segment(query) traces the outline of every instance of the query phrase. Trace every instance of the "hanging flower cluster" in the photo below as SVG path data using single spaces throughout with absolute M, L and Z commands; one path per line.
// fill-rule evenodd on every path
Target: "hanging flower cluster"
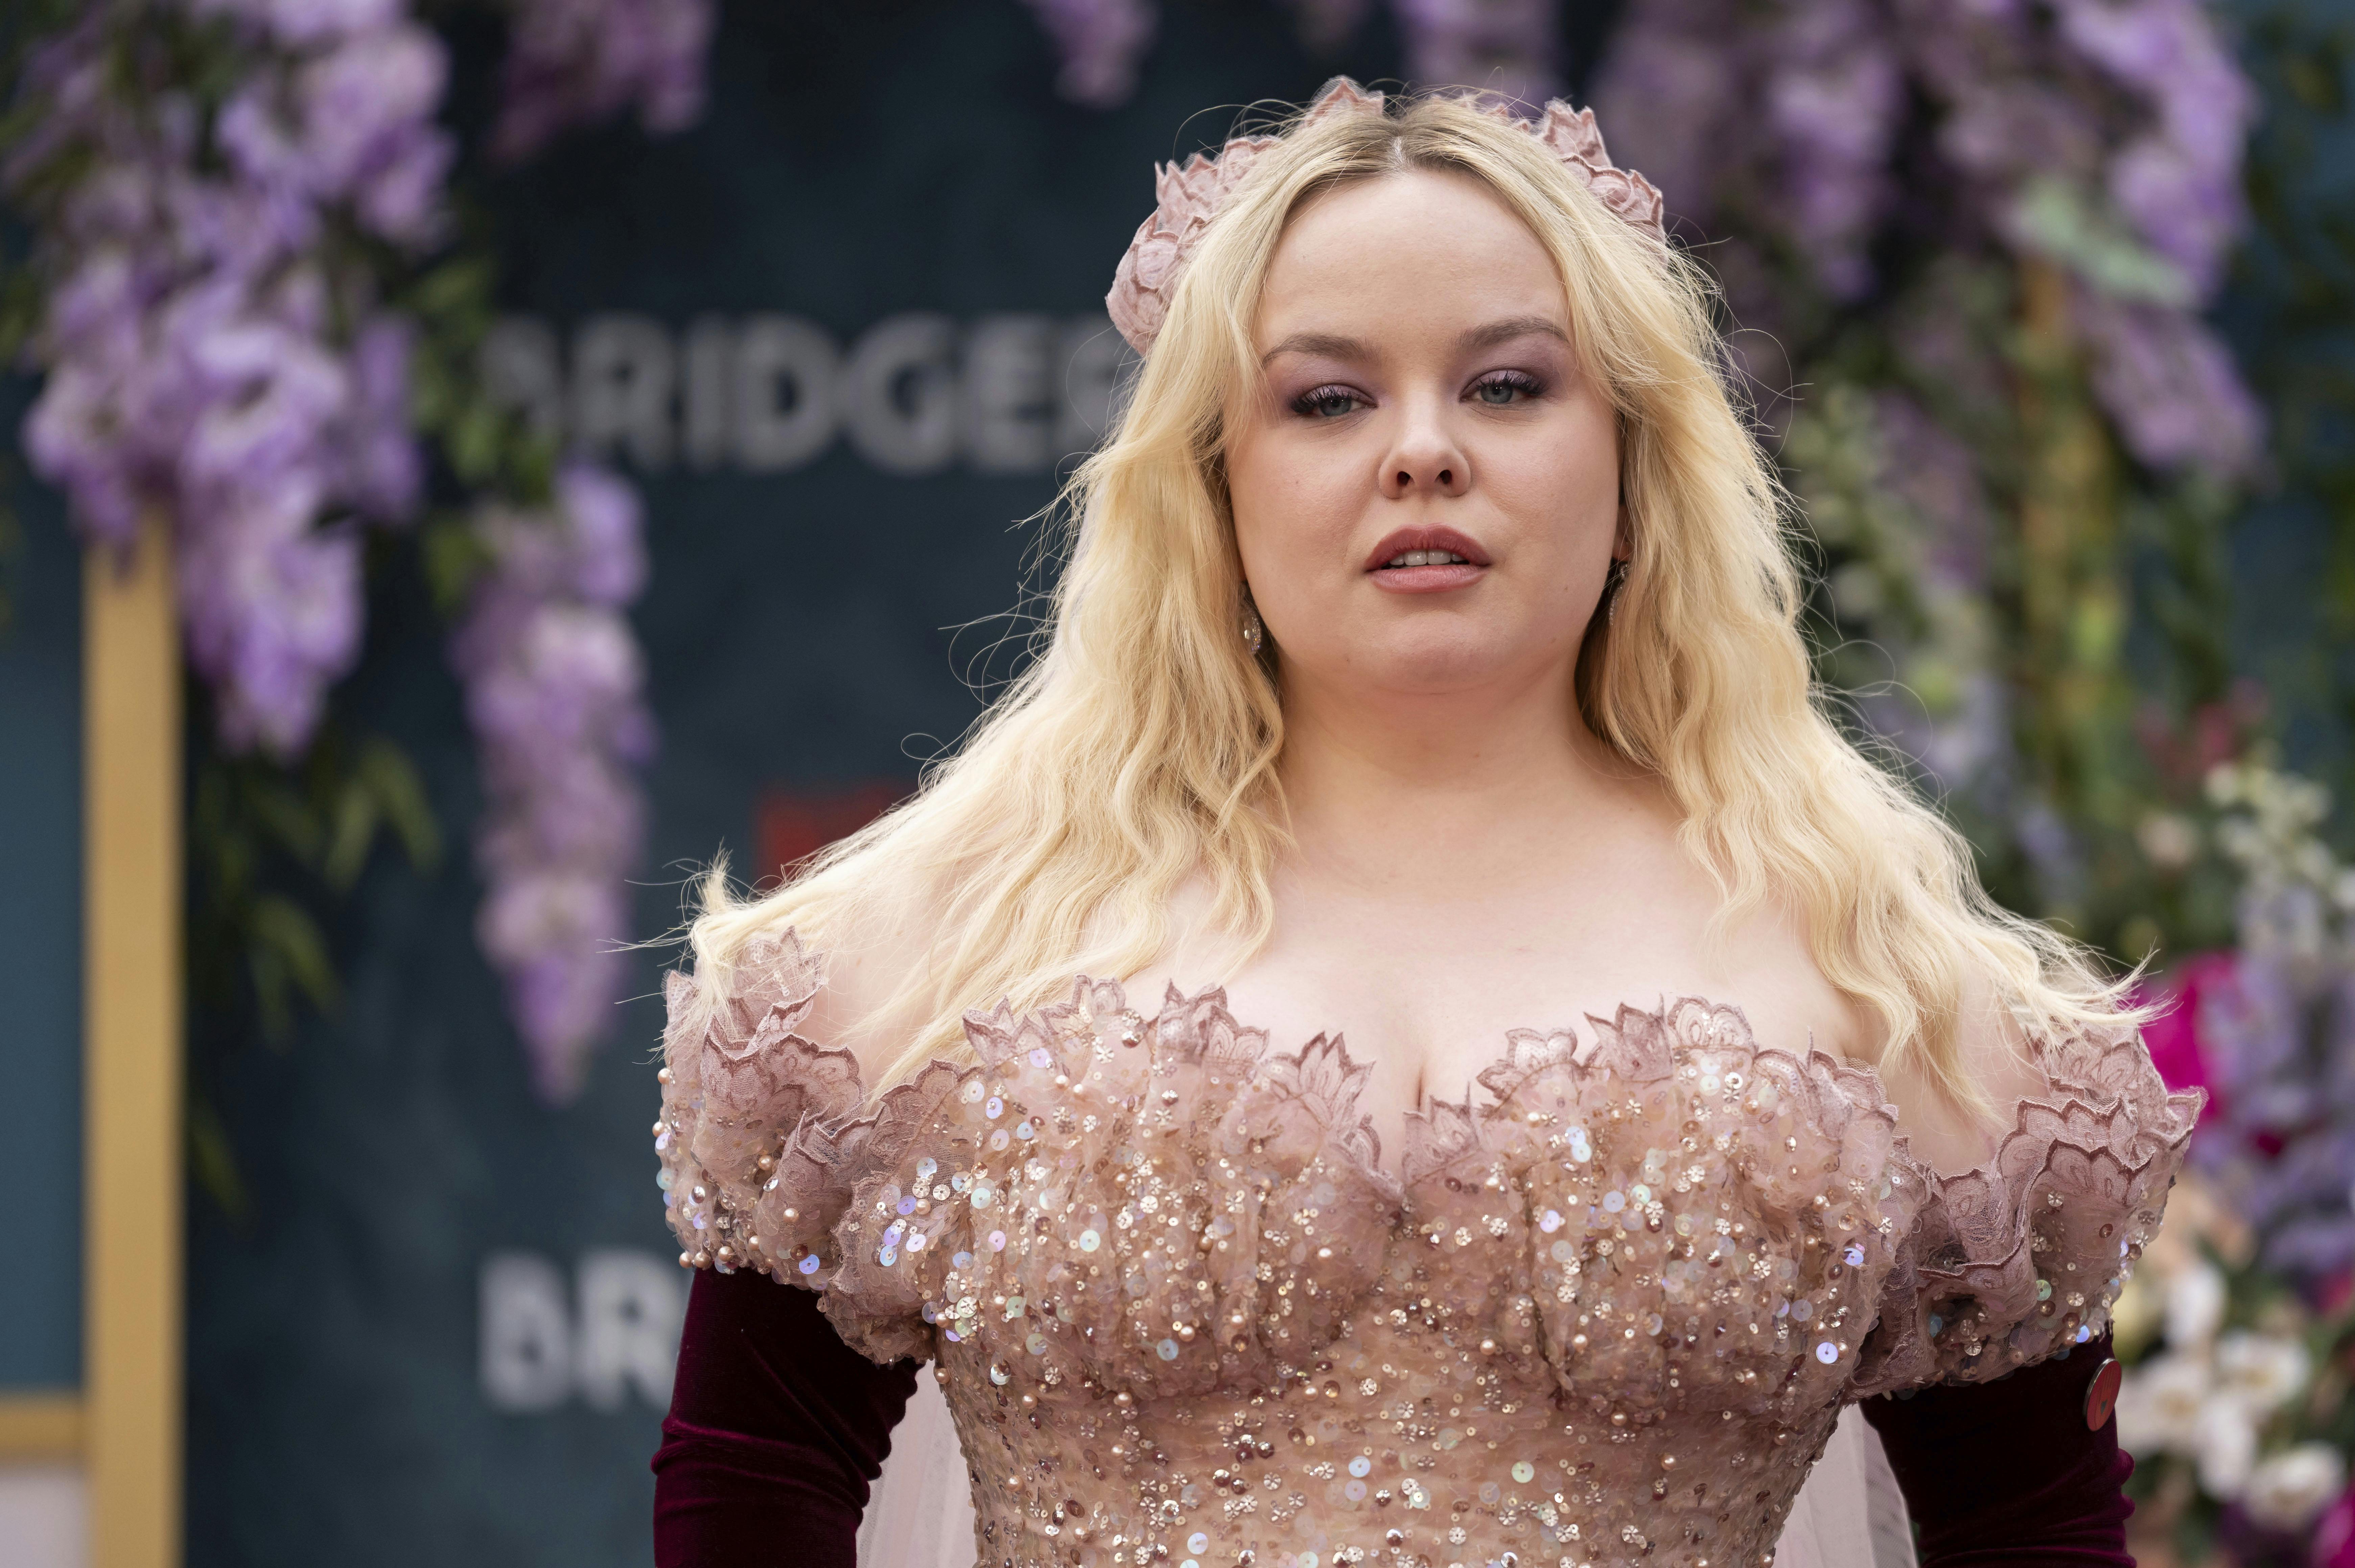
M 449 73 L 442 46 L 400 0 L 141 0 L 98 5 L 31 54 L 20 100 L 37 107 L 0 173 L 36 222 L 46 305 L 33 350 L 47 376 L 23 432 L 35 470 L 67 492 L 79 530 L 91 545 L 126 547 L 151 518 L 172 529 L 188 659 L 215 694 L 221 748 L 293 761 L 305 751 L 365 630 L 363 526 L 405 523 L 419 503 L 424 466 L 410 424 L 409 368 L 417 325 L 380 302 L 444 237 L 444 185 L 455 148 L 435 122 Z M 622 481 L 591 469 L 567 470 L 545 514 L 484 503 L 477 512 L 485 572 L 452 647 L 479 746 L 487 813 L 476 847 L 487 890 L 478 936 L 503 980 L 541 1093 L 555 1100 L 579 1087 L 586 1046 L 608 1026 L 629 926 L 625 876 L 640 842 L 644 807 L 634 770 L 653 747 L 637 645 L 623 611 L 645 575 L 636 497 Z M 677 129 L 699 113 L 713 0 L 511 0 L 511 48 L 493 154 L 512 160 L 537 151 L 562 131 L 634 105 L 649 130 Z
M 5 168 L 9 188 L 43 217 L 38 260 L 49 285 L 35 351 L 48 374 L 23 432 L 35 470 L 65 491 L 85 539 L 121 547 L 151 514 L 174 527 L 189 658 L 216 692 L 222 743 L 286 758 L 302 751 L 320 718 L 327 687 L 357 657 L 362 623 L 358 519 L 399 523 L 415 505 L 421 465 L 406 420 L 409 323 L 377 306 L 373 272 L 351 259 L 350 234 L 414 249 L 433 239 L 450 143 L 432 122 L 446 69 L 441 45 L 389 0 L 325 5 L 268 0 L 188 0 L 187 4 L 97 9 L 33 56 L 25 86 L 44 112 Z M 214 114 L 164 72 L 173 47 L 209 49 L 236 83 Z
M 2139 594 L 2124 545 L 2129 513 L 2161 518 L 2186 541 L 2216 525 L 2232 493 L 2259 468 L 2264 422 L 2223 343 L 2205 319 L 2244 220 L 2239 181 L 2255 96 L 2199 0 L 1631 0 L 1593 90 L 1614 149 L 1666 191 L 1670 212 L 1724 288 L 1732 345 L 1826 555 L 1824 673 L 1862 722 L 1922 768 L 1976 843 L 1998 896 L 2137 957 L 2161 938 L 2154 866 L 2132 840 L 2138 809 L 2197 789 L 2158 778 L 2134 731 L 2139 694 L 2124 651 Z M 2162 635 L 2195 673 L 2169 693 L 2190 708 L 2221 701 L 2192 629 L 2224 611 L 2205 602 L 2175 617 Z M 2165 586 L 2186 596 L 2211 591 L 2188 576 Z M 2175 927 L 2199 922 L 2179 903 L 2161 913 Z
M 653 134 L 678 131 L 698 120 L 704 104 L 706 55 L 716 20 L 715 0 L 514 0 L 501 111 L 491 135 L 492 156 L 508 163 L 528 158 L 561 133 L 634 107 L 643 128 Z
M 550 1104 L 569 1100 L 582 1085 L 590 1047 L 610 1029 L 627 965 L 620 945 L 630 930 L 628 874 L 641 848 L 645 807 L 636 771 L 653 754 L 655 732 L 644 698 L 643 658 L 625 612 L 646 576 L 638 496 L 627 482 L 602 468 L 573 464 L 559 474 L 552 507 L 538 513 L 486 503 L 475 519 L 488 565 L 450 647 L 478 748 L 486 810 L 475 838 L 475 863 L 486 888 L 477 916 L 478 943 L 505 984 L 510 1016 L 526 1047 L 537 1092 Z M 510 163 L 533 155 L 561 133 L 633 108 L 648 132 L 680 131 L 702 113 L 707 51 L 717 16 L 713 0 L 512 0 L 502 108 L 490 137 L 491 156 Z
M 2051 259 L 2073 277 L 2076 322 L 2095 352 L 2095 387 L 2128 448 L 2152 467 L 2244 474 L 2256 459 L 2261 421 L 2223 347 L 2195 313 L 2212 298 L 2243 219 L 2238 181 L 2254 94 L 2197 0 L 2062 0 L 2051 6 L 1922 0 L 1637 0 L 1614 47 L 1597 96 L 1618 146 L 1668 192 L 1673 211 L 1734 251 L 1722 264 L 1736 309 L 1745 322 L 1780 334 L 1799 326 L 1775 269 L 1785 257 L 1828 300 L 1856 301 L 1876 286 L 1875 249 L 1894 239 L 1966 254 L 1991 250 Z M 1937 128 L 1923 145 L 1900 143 L 1909 91 L 1934 108 Z M 1948 324 L 1933 317 L 1915 328 L 1933 334 Z
M 1509 101 L 1537 107 L 1559 90 L 1556 6 L 1548 0 L 1391 0 L 1404 45 L 1406 75 L 1418 85 L 1471 87 Z M 1159 15 L 1156 0 L 1027 0 L 1063 60 L 1057 90 L 1070 101 L 1100 109 L 1117 107 L 1134 91 L 1139 63 L 1156 34 Z M 1313 52 L 1327 53 L 1346 41 L 1364 19 L 1369 0 L 1287 0 L 1305 42 Z
M 559 475 L 553 506 L 538 513 L 485 505 L 476 531 L 492 561 L 451 644 L 453 663 L 465 685 L 467 715 L 477 742 L 485 806 L 476 840 L 476 860 L 487 887 L 476 925 L 481 947 L 502 976 L 540 1096 L 559 1103 L 579 1090 L 590 1046 L 607 1028 L 627 963 L 615 942 L 629 930 L 627 874 L 640 851 L 645 809 L 634 769 L 652 757 L 655 731 L 644 697 L 644 662 L 624 610 L 643 588 L 645 567 L 638 497 L 628 484 L 602 469 L 575 464 Z
M 1403 41 L 1408 79 L 1418 85 L 1467 87 L 1535 110 L 1561 89 L 1556 58 L 1558 5 L 1550 0 L 1391 0 Z
M 1125 101 L 1135 88 L 1138 64 L 1152 40 L 1159 20 L 1156 0 L 1026 0 L 1063 60 L 1057 82 L 1059 92 L 1069 101 L 1093 108 L 1112 108 Z

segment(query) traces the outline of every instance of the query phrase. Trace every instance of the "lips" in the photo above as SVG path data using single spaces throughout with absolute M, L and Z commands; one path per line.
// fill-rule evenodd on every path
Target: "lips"
M 1477 580 L 1492 563 L 1487 554 L 1471 537 L 1447 527 L 1415 527 L 1397 530 L 1385 537 L 1369 556 L 1364 568 L 1376 585 L 1391 592 L 1432 593 L 1457 588 Z

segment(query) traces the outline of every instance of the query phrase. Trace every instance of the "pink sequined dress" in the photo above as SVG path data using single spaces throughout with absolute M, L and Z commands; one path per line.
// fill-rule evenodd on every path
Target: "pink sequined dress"
M 2049 1095 L 2021 1102 L 1992 1162 L 1966 1175 L 1936 1175 L 1911 1158 L 1875 1075 L 1836 1059 L 1757 1047 L 1739 1010 L 1692 1000 L 1557 1033 L 1513 1032 L 1467 1103 L 1433 1102 L 1410 1119 L 1396 1175 L 1356 1103 L 1368 1075 L 1336 1034 L 1287 1052 L 1231 1016 L 1218 990 L 1135 1009 L 1117 984 L 1080 980 L 1065 1003 L 967 1016 L 978 1065 L 936 1061 L 868 1107 L 854 1058 L 798 1034 L 821 983 L 820 965 L 791 936 L 755 943 L 716 1008 L 673 975 L 660 1154 L 671 1222 L 695 1265 L 758 1270 L 815 1290 L 844 1340 L 870 1358 L 935 1361 L 970 1472 L 982 1564 L 1327 1568 L 1333 1564 L 1753 1564 L 1768 1559 L 1790 1505 L 1847 1402 L 1887 1390 L 1992 1378 L 2094 1338 L 2163 1206 L 2199 1104 L 2167 1090 L 2131 1031 L 2040 1044 Z

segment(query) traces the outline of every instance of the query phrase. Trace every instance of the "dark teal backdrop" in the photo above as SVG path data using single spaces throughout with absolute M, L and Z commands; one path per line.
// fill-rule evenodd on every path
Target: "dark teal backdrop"
M 0 630 L 0 1111 L 13 1129 L 0 1145 L 0 1393 L 69 1391 L 80 1382 L 80 563 L 57 496 L 32 484 L 7 485 L 16 527 L 0 559 L 0 593 L 8 612 Z M 0 429 L 15 429 L 29 400 L 30 384 L 13 378 L 0 385 Z

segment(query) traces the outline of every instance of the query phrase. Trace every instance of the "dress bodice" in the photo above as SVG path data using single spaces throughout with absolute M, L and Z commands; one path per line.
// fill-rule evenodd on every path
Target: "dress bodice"
M 1983 1380 L 2094 1339 L 2158 1216 L 2200 1103 L 2167 1091 L 2131 1030 L 2035 1044 L 2050 1095 L 2023 1102 L 1987 1166 L 1943 1176 L 1913 1160 L 1875 1075 L 1827 1055 L 1759 1048 L 1739 1010 L 1693 1000 L 1557 1032 L 1513 1031 L 1473 1096 L 1411 1115 L 1395 1177 L 1356 1102 L 1369 1075 L 1335 1034 L 1284 1052 L 1230 1015 L 1221 991 L 1168 995 L 1147 1015 L 1114 983 L 1078 980 L 1068 1001 L 1035 1012 L 968 1014 L 974 1065 L 936 1060 L 868 1107 L 854 1058 L 799 1035 L 822 979 L 792 934 L 754 943 L 719 999 L 673 975 L 659 1150 L 670 1217 L 690 1265 L 756 1268 L 814 1289 L 847 1341 L 874 1359 L 934 1359 L 972 1473 L 981 1563 L 1181 1567 L 1761 1563 L 1845 1402 L 1943 1380 Z

